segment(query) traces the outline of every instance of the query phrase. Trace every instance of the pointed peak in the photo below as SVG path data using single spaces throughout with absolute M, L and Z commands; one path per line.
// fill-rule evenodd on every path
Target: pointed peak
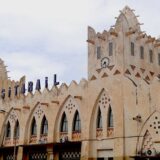
M 82 78 L 80 81 L 79 85 L 83 87 L 85 87 L 87 85 L 88 81 L 86 79 Z
M 133 13 L 133 9 L 131 9 L 127 4 L 122 10 L 122 12 L 126 13 L 124 12 L 128 11 L 132 11 Z
M 69 88 L 71 88 L 79 85 L 77 83 L 75 80 L 72 80 L 69 86 Z
M 142 31 L 141 30 L 140 27 L 140 23 L 139 23 L 137 18 L 134 12 L 132 11 L 135 11 L 128 6 L 125 6 L 120 12 L 120 14 L 117 19 L 116 23 L 115 28 L 117 31 L 124 30 L 125 28 L 126 32 L 128 30 L 134 30 L 138 32 Z

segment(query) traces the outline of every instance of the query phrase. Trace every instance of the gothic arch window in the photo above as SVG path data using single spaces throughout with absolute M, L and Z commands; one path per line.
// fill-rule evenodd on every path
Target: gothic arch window
M 32 121 L 31 128 L 31 135 L 37 135 L 37 126 L 35 118 L 35 116 Z
M 113 115 L 112 111 L 111 106 L 109 106 L 108 113 L 108 127 L 112 128 L 113 126 Z
M 11 126 L 9 120 L 6 127 L 6 138 L 11 138 Z
M 135 53 L 134 48 L 135 46 L 133 42 L 131 42 L 131 54 L 133 57 Z
M 101 57 L 101 47 L 99 45 L 96 49 L 97 57 L 97 59 L 100 59 Z
M 140 46 L 140 58 L 143 59 L 144 59 L 144 47 L 142 46 Z
M 15 124 L 14 133 L 14 138 L 19 138 L 20 132 L 19 121 L 17 120 Z
M 97 126 L 95 127 L 100 128 L 102 129 L 102 116 L 100 108 L 98 109 L 97 120 Z
M 153 63 L 153 50 L 149 50 L 149 59 L 150 63 Z
M 111 42 L 109 42 L 109 56 L 112 56 L 113 54 L 113 43 Z
M 82 131 L 81 130 L 81 122 L 80 117 L 78 111 L 76 111 L 75 114 L 73 121 L 73 131 L 78 132 Z
M 41 134 L 43 135 L 47 135 L 48 133 L 48 122 L 45 116 L 44 116 L 41 123 Z
M 65 112 L 64 112 L 62 116 L 60 128 L 60 132 L 68 132 L 68 122 Z

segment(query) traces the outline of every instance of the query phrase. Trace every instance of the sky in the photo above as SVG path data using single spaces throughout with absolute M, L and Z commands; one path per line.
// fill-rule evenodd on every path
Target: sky
M 79 82 L 82 78 L 87 78 L 87 42 L 86 44 L 87 36 L 87 27 L 90 26 L 94 28 L 98 32 L 103 32 L 103 30 L 109 30 L 110 27 L 115 24 L 116 18 L 120 13 L 119 11 L 123 9 L 126 5 L 135 10 L 135 14 L 140 16 L 138 19 L 140 23 L 145 23 L 141 27 L 144 32 L 145 30 L 148 35 L 156 36 L 156 38 L 160 36 L 160 0 L 83 0 L 0 0 L 0 56 L 7 66 L 8 74 L 11 80 L 19 80 L 22 76 L 26 76 L 27 81 L 36 81 L 37 78 L 44 82 L 44 77 L 48 76 L 51 84 L 53 81 L 53 75 L 57 74 L 58 81 L 67 83 L 69 85 L 72 80 Z

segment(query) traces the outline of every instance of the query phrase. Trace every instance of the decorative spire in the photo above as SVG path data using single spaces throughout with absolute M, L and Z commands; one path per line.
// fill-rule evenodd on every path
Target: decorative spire
M 123 30 L 128 31 L 132 30 L 140 32 L 141 31 L 140 27 L 140 23 L 139 23 L 137 18 L 135 14 L 134 15 L 134 10 L 129 8 L 128 6 L 125 6 L 123 10 L 120 11 L 120 14 L 117 19 L 115 26 L 115 30 L 117 31 L 121 31 Z

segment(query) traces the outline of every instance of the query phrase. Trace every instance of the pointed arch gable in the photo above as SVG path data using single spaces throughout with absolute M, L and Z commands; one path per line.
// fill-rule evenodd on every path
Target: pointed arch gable
M 92 114 L 91 114 L 93 118 L 93 114 L 96 112 L 97 108 L 97 105 L 100 98 L 103 92 L 105 92 L 105 89 L 103 88 L 98 95 L 95 101 L 94 106 L 92 112 Z
M 8 111 L 10 112 L 7 112 L 7 116 L 5 117 L 1 131 L 1 144 L 3 144 L 4 143 L 3 141 L 5 140 L 5 145 L 9 145 L 7 144 L 12 142 L 11 141 L 9 142 L 8 143 L 9 138 L 11 140 L 13 140 L 13 139 L 15 135 L 15 127 L 17 123 L 19 126 L 19 119 L 18 121 L 19 117 L 19 111 L 18 113 L 15 109 L 14 111 L 14 108 L 12 108 Z M 18 130 L 20 129 L 18 126 Z M 6 139 L 3 138 L 5 137 Z
M 10 115 L 11 111 L 12 113 L 13 108 L 10 108 L 10 109 L 7 114 L 3 122 L 2 129 L 1 127 L 0 141 L 0 145 L 4 144 L 3 143 L 4 138 L 6 135 L 5 136 L 6 132 L 6 124 L 7 124 L 9 120 L 8 119 Z
M 141 149 L 139 154 L 147 156 L 155 155 L 156 153 L 156 149 L 154 144 L 153 139 L 149 131 L 147 129 L 144 135 L 142 144 Z
M 64 112 L 63 109 L 65 105 L 65 103 L 69 100 L 67 99 L 72 98 L 71 94 L 70 96 L 69 94 L 64 100 L 60 106 L 60 108 L 57 114 L 56 121 L 58 119 L 60 115 L 64 114 L 65 110 Z M 57 122 L 56 125 L 57 127 Z M 66 114 L 66 113 L 65 112 L 65 114 Z
M 25 139 L 24 137 L 24 143 L 28 143 L 29 138 L 30 139 L 31 133 L 31 129 L 29 130 L 27 129 L 32 127 L 31 126 L 33 118 L 35 118 L 36 122 L 37 120 L 41 121 L 41 122 L 37 124 L 38 126 L 37 125 L 38 129 L 37 127 L 38 131 L 40 128 L 40 132 L 41 132 L 41 123 L 43 121 L 40 120 L 44 119 L 43 118 L 45 114 L 45 117 L 47 117 L 45 111 L 47 111 L 43 108 L 46 106 L 42 106 L 40 102 L 38 102 L 40 101 L 36 102 L 34 106 L 31 110 L 28 116 L 26 123 L 25 131 L 24 135 Z M 40 116 L 37 114 L 40 113 Z M 40 110 L 39 108 L 40 105 Z M 39 124 L 40 124 L 39 126 L 38 124 Z
M 65 112 L 67 119 L 68 126 L 70 126 L 72 127 L 72 123 L 74 115 L 77 109 L 80 115 L 80 107 L 79 107 L 80 105 L 78 101 L 73 97 L 70 95 L 69 95 L 64 99 L 63 103 L 60 106 L 60 108 L 56 116 L 55 126 L 54 130 L 54 134 L 53 136 L 56 140 L 58 137 L 56 135 L 57 132 L 60 132 L 60 129 L 62 117 L 63 113 Z M 69 130 L 70 127 L 68 127 Z
M 32 109 L 29 115 L 28 114 L 28 118 L 26 124 L 25 131 L 25 135 L 24 136 L 28 138 L 24 139 L 24 143 L 26 143 L 27 142 L 29 137 L 30 137 L 31 133 L 31 127 L 33 120 L 35 117 L 33 115 L 34 112 L 36 107 L 41 103 L 39 102 L 37 102 Z M 28 133 L 28 128 L 30 128 L 29 131 Z M 33 117 L 31 120 L 32 115 Z
M 95 101 L 92 111 L 91 116 L 90 123 L 89 127 L 90 125 L 90 137 L 95 137 L 96 135 L 95 133 L 97 120 L 98 108 L 102 109 L 101 110 L 103 126 L 103 128 L 106 128 L 107 124 L 106 126 L 107 120 L 107 115 L 109 104 L 111 104 L 111 99 L 107 91 L 103 88 L 98 95 Z
M 145 121 L 142 126 L 139 133 L 137 143 L 136 149 L 136 153 L 139 154 L 141 152 L 147 133 L 149 133 L 148 136 L 149 134 L 152 138 L 152 142 L 156 142 L 159 138 L 159 136 L 158 136 L 160 133 L 160 127 L 158 127 L 160 123 L 160 112 L 156 110 L 152 112 Z
M 78 102 L 70 95 L 68 96 L 67 97 L 62 104 L 60 108 L 60 112 L 65 111 L 66 115 L 69 113 L 70 113 L 74 114 L 76 111 L 77 109 L 79 111 L 80 110 Z

